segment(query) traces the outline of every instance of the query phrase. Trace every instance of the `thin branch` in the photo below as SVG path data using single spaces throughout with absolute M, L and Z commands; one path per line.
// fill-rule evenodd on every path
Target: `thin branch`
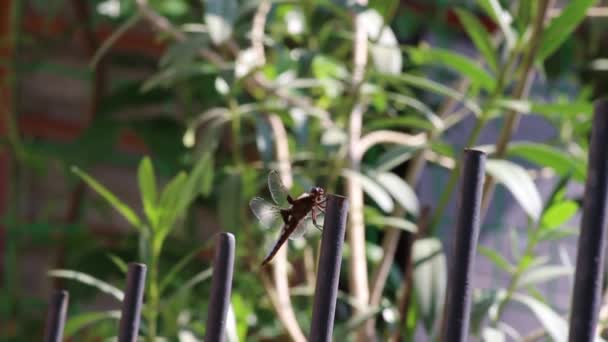
M 282 100 L 289 106 L 301 108 L 310 114 L 319 118 L 323 126 L 327 128 L 333 126 L 330 113 L 325 110 L 315 106 L 310 99 L 292 94 L 288 90 L 276 87 L 260 72 L 255 72 L 251 77 L 244 81 L 248 91 L 253 94 L 268 93 L 277 97 Z M 182 42 L 186 40 L 185 34 L 173 25 L 164 17 L 155 12 L 148 4 L 147 0 L 136 0 L 139 10 L 145 19 L 149 22 L 159 31 L 168 35 L 177 41 Z M 199 49 L 199 55 L 216 66 L 222 68 L 228 67 L 226 60 L 219 54 L 212 50 L 203 47 Z
M 265 56 L 263 40 L 264 38 L 264 31 L 267 15 L 271 7 L 271 2 L 267 0 L 262 0 L 259 4 L 256 12 L 254 16 L 253 21 L 251 35 L 251 43 L 256 55 L 257 55 L 260 64 L 266 64 Z
M 425 133 L 421 133 L 414 135 L 393 131 L 387 130 L 377 130 L 367 134 L 360 139 L 358 144 L 356 153 L 358 158 L 361 159 L 366 151 L 376 144 L 387 143 L 409 146 L 421 146 L 427 143 L 427 138 Z
M 362 187 L 359 181 L 350 176 L 345 183 L 349 202 L 348 243 L 351 250 L 351 255 L 349 260 L 350 280 L 350 290 L 355 301 L 355 316 L 364 313 L 369 299 L 369 289 L 365 242 L 365 226 L 363 213 L 364 205 L 364 199 Z M 360 139 L 362 131 L 363 114 L 367 106 L 359 97 L 359 88 L 364 80 L 368 56 L 368 39 L 365 24 L 360 13 L 354 13 L 353 18 L 354 23 L 353 58 L 353 74 L 350 92 L 354 103 L 350 114 L 348 132 L 349 137 L 348 152 L 348 160 L 349 166 L 352 170 L 359 171 L 361 166 Z M 369 332 L 363 325 L 358 334 L 358 341 L 375 341 L 375 331 Z
M 534 77 L 534 70 L 533 70 L 535 58 L 540 45 L 540 41 L 543 31 L 543 26 L 547 18 L 547 15 L 555 0 L 542 0 L 539 4 L 538 13 L 534 23 L 530 44 L 531 48 L 524 57 L 522 64 L 522 75 L 513 92 L 512 98 L 518 100 L 526 97 L 529 93 Z M 497 142 L 496 141 L 495 157 L 500 158 L 504 157 L 509 143 L 519 124 L 521 113 L 514 111 L 509 111 L 506 115 L 506 119 Z M 481 209 L 482 221 L 488 209 L 494 190 L 497 181 L 493 177 L 488 176 L 484 185 L 483 193 L 483 197 Z

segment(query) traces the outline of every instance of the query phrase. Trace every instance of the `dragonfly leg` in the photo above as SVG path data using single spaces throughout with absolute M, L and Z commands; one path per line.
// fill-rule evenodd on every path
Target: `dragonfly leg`
M 318 224 L 316 218 L 317 220 L 317 213 L 313 208 L 312 212 L 311 217 L 312 215 L 312 221 L 314 226 L 321 231 L 323 231 L 323 227 Z

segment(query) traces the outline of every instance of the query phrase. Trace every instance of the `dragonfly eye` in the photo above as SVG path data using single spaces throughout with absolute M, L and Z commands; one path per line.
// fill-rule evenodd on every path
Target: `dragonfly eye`
M 322 195 L 324 194 L 324 190 L 322 188 L 318 187 L 313 187 L 311 190 L 311 194 L 314 195 Z

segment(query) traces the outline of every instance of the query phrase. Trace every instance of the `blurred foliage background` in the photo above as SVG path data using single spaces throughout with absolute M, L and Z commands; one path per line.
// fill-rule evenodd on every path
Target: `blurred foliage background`
M 252 196 L 265 195 L 267 172 L 275 168 L 294 196 L 316 184 L 348 197 L 350 209 L 334 338 L 359 341 L 428 339 L 436 335 L 443 303 L 452 222 L 445 215 L 457 189 L 462 148 L 478 147 L 489 153 L 483 211 L 488 213 L 495 191 L 508 191 L 527 217 L 519 227 L 501 226 L 496 229 L 510 237 L 508 252 L 480 245 L 480 253 L 502 277 L 490 288 L 475 290 L 470 334 L 481 340 L 495 341 L 501 338 L 530 341 L 548 337 L 559 342 L 566 337 L 567 315 L 543 293 L 544 284 L 570 278 L 573 270 L 567 256 L 555 262 L 536 248 L 573 237 L 582 198 L 566 190 L 584 184 L 593 99 L 606 93 L 608 62 L 605 33 L 607 8 L 596 0 L 365 1 L 145 0 L 2 1 L 7 26 L 1 38 L 3 78 L 1 150 L 8 176 L 1 184 L 8 197 L 0 221 L 4 230 L 0 336 L 7 341 L 39 340 L 49 290 L 62 287 L 71 291 L 66 335 L 80 342 L 115 337 L 127 261 L 146 262 L 149 272 L 141 334 L 148 340 L 194 341 L 203 337 L 214 233 L 228 230 L 236 235 L 237 255 L 228 333 L 230 341 L 304 340 L 308 332 L 320 234 L 314 232 L 282 249 L 269 269 L 258 266 L 276 233 L 259 227 L 247 205 Z M 504 312 L 516 302 L 535 318 L 537 330 L 524 331 L 502 319 Z M 550 132 L 548 139 L 529 141 L 515 139 L 520 123 L 533 118 Z M 438 193 L 421 195 L 418 181 L 427 174 L 437 178 Z M 541 196 L 536 184 L 550 179 L 548 195 Z

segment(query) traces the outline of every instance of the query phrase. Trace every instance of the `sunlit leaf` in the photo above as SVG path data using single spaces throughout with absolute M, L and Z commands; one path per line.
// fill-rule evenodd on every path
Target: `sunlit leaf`
M 579 208 L 579 206 L 576 202 L 568 200 L 568 201 L 559 202 L 554 204 L 546 210 L 542 217 L 541 221 L 541 225 L 543 229 L 551 229 L 559 227 L 565 223 L 575 215 Z
M 512 21 L 513 21 L 512 17 L 508 11 L 502 8 L 499 0 L 478 0 L 479 5 L 483 8 L 490 17 L 497 23 L 504 35 L 507 46 L 510 50 L 514 46 L 517 38 L 516 33 L 511 26 Z
M 499 182 L 505 186 L 511 193 L 530 217 L 536 222 L 540 217 L 542 207 L 542 203 L 540 195 L 533 181 L 524 168 L 516 164 L 506 160 L 489 159 L 486 164 L 486 171 Z
M 498 72 L 498 59 L 496 55 L 496 50 L 492 43 L 490 34 L 476 17 L 466 10 L 456 9 L 456 12 L 467 33 L 481 54 L 484 58 L 484 60 L 494 72 Z
M 573 178 L 582 183 L 586 178 L 586 161 L 568 155 L 562 151 L 548 145 L 529 142 L 516 142 L 509 145 L 507 155 L 512 157 L 516 156 L 543 167 L 548 167 L 554 170 L 558 175 L 563 176 L 572 173 Z
M 369 9 L 357 15 L 357 24 L 363 26 L 367 33 L 368 39 L 375 43 L 370 45 L 370 52 L 376 70 L 384 73 L 393 74 L 400 74 L 402 66 L 402 58 L 400 49 L 395 35 L 389 26 L 384 24 L 384 20 L 380 14 L 374 9 Z
M 549 281 L 554 280 L 566 276 L 572 275 L 574 272 L 574 268 L 569 266 L 557 265 L 548 265 L 529 269 L 524 273 L 523 273 L 519 280 L 518 285 L 519 288 L 524 288 L 528 286 L 540 284 Z
M 391 81 L 400 82 L 444 96 L 452 98 L 463 103 L 464 106 L 478 116 L 481 112 L 480 107 L 473 101 L 467 98 L 466 94 L 464 94 L 455 90 L 445 86 L 428 78 L 405 73 L 402 73 L 398 75 L 392 75 L 385 73 L 380 73 L 379 76 Z
M 124 293 L 119 289 L 103 281 L 88 274 L 76 271 L 70 270 L 59 269 L 55 270 L 50 270 L 48 273 L 49 276 L 61 278 L 71 279 L 76 281 L 96 288 L 102 292 L 106 293 L 111 295 L 120 301 L 122 301 L 124 297 Z
M 408 52 L 413 62 L 419 64 L 438 63 L 456 71 L 467 78 L 474 84 L 476 84 L 488 91 L 492 91 L 495 86 L 495 79 L 481 67 L 473 61 L 469 57 L 455 53 L 449 50 L 437 48 L 423 47 L 417 48 L 408 48 Z
M 506 341 L 506 337 L 505 333 L 495 328 L 489 327 L 484 327 L 483 331 L 482 332 L 482 338 L 484 342 L 502 342 Z
M 104 186 L 91 177 L 80 169 L 76 167 L 72 167 L 72 171 L 76 174 L 121 214 L 134 228 L 139 229 L 142 227 L 141 222 L 139 218 L 132 209 L 112 193 Z
M 237 14 L 238 4 L 237 0 L 205 0 L 205 22 L 208 28 L 209 34 L 214 44 L 219 45 L 228 39 L 232 34 L 233 28 L 233 24 Z
M 419 309 L 419 313 L 421 317 L 427 332 L 431 332 L 438 328 L 436 325 L 441 318 L 445 295 L 445 289 L 447 278 L 447 269 L 445 256 L 442 250 L 442 246 L 440 241 L 434 238 L 418 239 L 413 246 L 412 254 L 414 262 L 417 266 L 415 267 L 413 276 L 416 299 L 416 303 Z
M 571 36 L 571 34 L 586 16 L 587 9 L 597 2 L 596 0 L 572 0 L 565 6 L 558 17 L 554 18 L 543 32 L 541 36 L 540 46 L 537 57 L 538 61 L 543 61 L 558 49 L 567 38 Z
M 385 212 L 390 212 L 394 209 L 394 204 L 391 198 L 385 189 L 384 189 L 368 176 L 352 170 L 345 169 L 341 172 L 343 176 L 357 182 L 359 182 L 364 192 Z
M 526 305 L 534 314 L 543 326 L 553 341 L 559 342 L 563 342 L 567 341 L 568 335 L 568 322 L 560 316 L 548 306 L 532 297 L 524 295 L 519 293 L 515 293 L 512 298 Z
M 374 169 L 380 172 L 387 172 L 391 170 L 410 159 L 419 148 L 415 146 L 409 146 L 399 145 L 388 149 L 388 150 L 379 156 Z
M 369 218 L 366 218 L 366 223 L 373 225 L 378 225 L 382 227 L 390 227 L 404 230 L 415 234 L 418 230 L 416 225 L 410 221 L 400 217 L 386 216 L 373 216 Z
M 404 180 L 393 173 L 389 172 L 373 172 L 372 175 L 375 180 L 386 189 L 399 204 L 409 212 L 418 216 L 419 208 L 418 198 L 413 190 Z

